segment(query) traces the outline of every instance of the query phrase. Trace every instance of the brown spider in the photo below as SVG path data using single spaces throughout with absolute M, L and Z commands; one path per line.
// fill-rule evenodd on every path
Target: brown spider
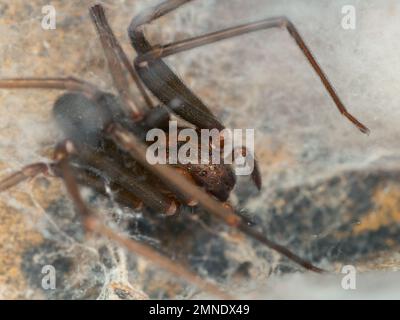
M 139 208 L 143 205 L 153 211 L 174 214 L 180 205 L 199 205 L 226 224 L 243 232 L 309 270 L 319 272 L 324 271 L 296 255 L 286 248 L 273 242 L 254 229 L 225 203 L 235 184 L 235 179 L 230 165 L 195 164 L 174 166 L 149 163 L 146 158 L 146 146 L 143 139 L 150 128 L 167 129 L 171 113 L 175 113 L 198 129 L 224 129 L 224 127 L 208 108 L 171 70 L 161 59 L 176 53 L 247 33 L 269 28 L 286 28 L 316 72 L 341 113 L 363 132 L 368 134 L 368 129 L 347 111 L 328 80 L 292 23 L 285 17 L 271 18 L 219 31 L 166 45 L 152 46 L 144 36 L 143 26 L 192 0 L 168 0 L 148 9 L 133 19 L 128 30 L 132 45 L 138 54 L 132 65 L 109 27 L 101 4 L 90 7 L 90 14 L 102 44 L 118 96 L 101 91 L 91 84 L 74 78 L 21 78 L 0 80 L 0 88 L 35 88 L 68 90 L 54 103 L 53 112 L 55 118 L 65 135 L 65 140 L 56 147 L 53 162 L 32 164 L 0 181 L 0 191 L 4 191 L 21 182 L 42 173 L 49 173 L 62 178 L 77 210 L 81 215 L 86 229 L 106 236 L 135 253 L 144 256 L 163 268 L 222 298 L 230 298 L 216 286 L 207 282 L 181 265 L 160 254 L 148 246 L 122 236 L 103 224 L 97 216 L 84 202 L 80 194 L 78 185 L 87 186 L 102 194 L 107 195 L 103 180 L 107 179 L 116 196 L 115 201 L 133 208 Z M 135 82 L 143 99 L 139 98 L 130 92 L 129 82 L 125 69 Z M 256 164 L 252 178 L 257 187 L 261 189 L 261 178 Z M 154 107 L 146 88 L 159 100 L 160 105 Z

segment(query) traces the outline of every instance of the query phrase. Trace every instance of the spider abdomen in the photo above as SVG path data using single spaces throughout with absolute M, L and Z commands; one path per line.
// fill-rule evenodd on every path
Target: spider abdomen
M 85 96 L 84 94 L 75 92 L 67 92 L 59 97 L 56 101 L 53 108 L 53 114 L 59 126 L 67 139 L 71 139 L 74 143 L 81 144 L 86 144 L 97 148 L 102 139 L 102 133 L 107 123 L 113 120 L 113 116 L 108 108 L 100 108 L 98 104 Z

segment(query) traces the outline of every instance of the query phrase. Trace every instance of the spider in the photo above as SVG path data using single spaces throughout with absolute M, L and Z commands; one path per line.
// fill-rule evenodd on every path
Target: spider
M 50 163 L 33 163 L 0 181 L 0 193 L 21 182 L 41 174 L 50 174 L 62 179 L 86 230 L 103 235 L 124 246 L 130 251 L 143 256 L 168 271 L 221 298 L 230 298 L 229 294 L 225 293 L 217 286 L 204 280 L 190 270 L 162 255 L 151 247 L 129 238 L 124 237 L 105 225 L 94 211 L 86 205 L 80 193 L 79 185 L 90 187 L 99 193 L 108 196 L 104 181 L 108 181 L 117 202 L 137 209 L 143 207 L 172 216 L 182 205 L 193 206 L 198 205 L 227 225 L 240 231 L 283 255 L 308 270 L 319 272 L 325 271 L 298 256 L 285 247 L 270 240 L 263 234 L 252 227 L 225 202 L 236 182 L 230 165 L 181 165 L 175 166 L 149 163 L 146 157 L 146 147 L 144 139 L 148 130 L 155 128 L 166 130 L 172 114 L 176 114 L 198 129 L 225 129 L 224 125 L 217 119 L 211 111 L 173 72 L 162 59 L 170 55 L 229 38 L 268 28 L 283 28 L 287 30 L 315 71 L 341 113 L 363 132 L 368 133 L 369 129 L 348 112 L 295 27 L 287 17 L 276 17 L 231 28 L 164 45 L 152 45 L 143 34 L 145 25 L 193 0 L 168 0 L 146 10 L 131 20 L 128 30 L 131 43 L 137 54 L 132 64 L 120 45 L 107 21 L 103 7 L 98 4 L 88 9 L 100 40 L 118 96 L 99 90 L 95 85 L 75 78 L 17 78 L 0 80 L 0 88 L 34 88 L 67 90 L 54 102 L 53 115 L 66 138 L 55 147 L 54 161 Z M 262 183 L 257 164 L 251 175 L 253 181 L 260 190 Z M 132 94 L 130 84 L 133 79 L 142 97 Z M 156 107 L 147 90 L 160 102 Z

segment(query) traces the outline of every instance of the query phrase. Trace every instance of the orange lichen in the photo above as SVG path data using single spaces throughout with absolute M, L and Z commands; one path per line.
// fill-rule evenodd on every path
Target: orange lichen
M 364 217 L 361 220 L 359 224 L 355 226 L 354 233 L 357 234 L 367 231 L 376 230 L 383 226 L 386 226 L 391 224 L 400 222 L 400 186 L 387 186 L 384 188 L 380 188 L 376 190 L 373 196 L 373 201 L 375 205 L 374 210 Z

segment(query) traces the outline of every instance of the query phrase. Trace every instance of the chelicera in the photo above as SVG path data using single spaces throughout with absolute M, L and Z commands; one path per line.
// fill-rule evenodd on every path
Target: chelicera
M 107 195 L 105 180 L 114 192 L 116 201 L 132 208 L 146 207 L 154 211 L 172 215 L 183 205 L 192 206 L 199 205 L 221 221 L 278 252 L 307 269 L 316 272 L 324 271 L 284 247 L 268 239 L 265 235 L 253 228 L 225 202 L 236 182 L 231 166 L 224 164 L 188 164 L 175 166 L 149 163 L 146 158 L 146 147 L 144 139 L 148 130 L 156 128 L 166 131 L 173 112 L 198 129 L 213 129 L 224 130 L 224 126 L 204 103 L 178 78 L 162 59 L 173 54 L 247 33 L 270 28 L 282 28 L 287 30 L 312 66 L 341 113 L 366 134 L 369 130 L 348 112 L 293 24 L 285 17 L 271 18 L 164 45 L 153 46 L 144 35 L 145 25 L 193 0 L 168 0 L 143 12 L 133 19 L 127 31 L 137 55 L 132 64 L 115 37 L 107 21 L 104 10 L 100 4 L 90 8 L 90 15 L 100 39 L 118 95 L 100 91 L 95 85 L 73 78 L 20 78 L 0 80 L 0 88 L 31 88 L 67 90 L 56 101 L 53 108 L 54 118 L 64 133 L 65 139 L 55 148 L 54 161 L 50 163 L 37 163 L 30 165 L 0 181 L 0 191 L 4 191 L 23 181 L 42 173 L 49 173 L 63 179 L 67 190 L 83 220 L 86 229 L 106 236 L 135 253 L 143 256 L 169 271 L 214 294 L 224 298 L 230 297 L 216 286 L 204 280 L 178 263 L 160 254 L 150 247 L 134 240 L 122 236 L 102 223 L 96 214 L 85 203 L 80 194 L 79 185 L 87 186 L 102 194 Z M 261 189 L 261 177 L 257 165 L 250 176 L 257 187 Z M 132 80 L 138 87 L 141 97 L 131 93 L 130 85 Z M 147 89 L 158 99 L 159 104 L 154 106 Z

